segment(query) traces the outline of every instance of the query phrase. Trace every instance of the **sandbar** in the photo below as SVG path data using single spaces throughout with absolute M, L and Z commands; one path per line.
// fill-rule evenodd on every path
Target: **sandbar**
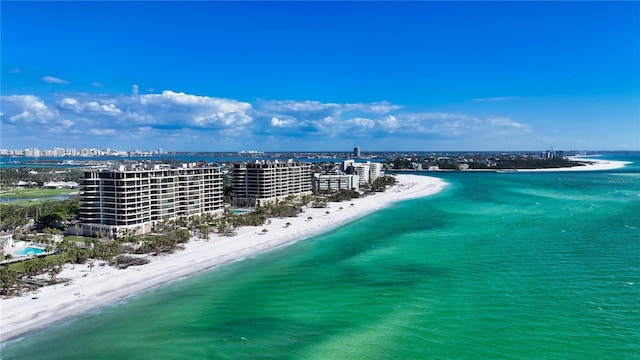
M 611 160 L 596 159 L 589 157 L 585 157 L 576 156 L 572 157 L 567 157 L 569 160 L 583 163 L 586 165 L 579 166 L 556 168 L 527 169 L 517 169 L 517 172 L 549 172 L 572 171 L 593 171 L 610 170 L 622 168 L 627 164 L 630 164 L 630 162 Z

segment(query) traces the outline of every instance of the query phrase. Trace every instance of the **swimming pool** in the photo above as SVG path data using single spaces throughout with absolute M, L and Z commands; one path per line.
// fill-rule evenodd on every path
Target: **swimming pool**
M 45 250 L 41 248 L 31 247 L 25 247 L 24 249 L 18 250 L 13 253 L 16 256 L 21 256 L 36 255 L 40 254 L 45 253 Z

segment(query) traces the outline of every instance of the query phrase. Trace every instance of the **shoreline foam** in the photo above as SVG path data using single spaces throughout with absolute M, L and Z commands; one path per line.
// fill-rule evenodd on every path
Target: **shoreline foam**
M 399 201 L 429 196 L 442 191 L 447 184 L 438 178 L 417 175 L 397 174 L 398 184 L 390 188 L 386 192 L 338 203 L 328 203 L 328 208 L 306 208 L 305 212 L 294 218 L 273 218 L 269 224 L 258 227 L 249 226 L 240 228 L 235 236 L 228 237 L 211 234 L 208 241 L 192 237 L 185 249 L 172 254 L 149 258 L 153 261 L 146 265 L 119 270 L 109 266 L 96 266 L 91 270 L 85 265 L 66 265 L 58 277 L 72 279 L 69 285 L 48 286 L 22 296 L 0 300 L 0 342 L 4 343 L 28 333 L 74 317 L 93 309 L 114 303 L 152 288 L 264 252 L 324 233 L 377 211 Z M 270 231 L 262 233 L 263 227 Z

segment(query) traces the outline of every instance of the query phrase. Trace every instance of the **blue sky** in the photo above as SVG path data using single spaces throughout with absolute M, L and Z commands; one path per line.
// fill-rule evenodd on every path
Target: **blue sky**
M 194 151 L 348 151 L 358 145 L 365 151 L 426 150 L 640 150 L 640 2 L 278 2 L 1 2 L 1 125 L 0 148 L 17 149 L 62 147 Z

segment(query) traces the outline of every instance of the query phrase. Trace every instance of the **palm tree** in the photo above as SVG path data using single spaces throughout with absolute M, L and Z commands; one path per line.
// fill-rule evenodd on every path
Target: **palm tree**
M 49 273 L 51 282 L 54 282 L 56 277 L 62 270 L 65 262 L 63 257 L 59 257 L 61 258 L 56 259 L 54 263 L 52 265 L 51 263 L 51 268 Z
M 42 242 L 46 245 L 53 243 L 53 234 L 51 230 L 53 230 L 50 228 L 45 228 L 44 231 L 44 237 L 42 237 Z
M 203 213 L 201 216 L 202 223 L 204 223 L 210 225 L 214 222 L 214 216 L 210 213 Z
M 190 237 L 190 233 L 185 229 L 176 229 L 173 233 L 178 243 L 186 243 L 188 242 Z
M 6 295 L 10 295 L 11 289 L 17 282 L 18 273 L 14 270 L 7 266 L 2 266 L 4 267 L 0 267 L 0 282 L 2 285 L 2 294 Z
M 209 236 L 210 228 L 208 224 L 203 224 L 205 223 L 198 225 L 198 229 L 200 236 L 200 238 L 204 240 L 209 240 Z
M 28 260 L 23 262 L 22 261 L 24 273 L 29 277 L 33 276 L 33 275 L 35 272 L 36 265 L 34 261 L 32 260 Z
M 216 226 L 218 233 L 225 233 L 227 230 L 228 226 L 227 221 L 223 218 L 221 218 L 216 221 Z
M 72 263 L 73 269 L 75 269 L 75 265 L 77 262 L 77 252 L 78 252 L 77 248 L 73 247 L 74 248 L 70 248 L 66 249 L 64 253 L 63 253 L 65 257 L 66 258 Z

